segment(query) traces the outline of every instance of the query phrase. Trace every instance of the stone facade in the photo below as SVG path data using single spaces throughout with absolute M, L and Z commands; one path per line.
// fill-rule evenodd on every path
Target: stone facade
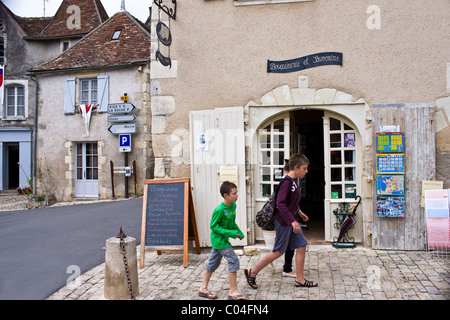
M 178 10 L 176 20 L 170 20 L 152 4 L 152 28 L 159 20 L 169 25 L 174 40 L 170 48 L 171 68 L 163 67 L 155 58 L 156 49 L 166 50 L 152 33 L 151 91 L 152 109 L 152 144 L 155 151 L 155 177 L 168 178 L 192 176 L 189 168 L 195 145 L 190 126 L 190 111 L 210 110 L 240 106 L 244 107 L 246 146 L 246 189 L 247 207 L 245 213 L 249 216 L 247 227 L 252 230 L 253 217 L 258 207 L 258 159 L 254 155 L 260 146 L 253 133 L 264 123 L 277 115 L 298 110 L 325 110 L 349 120 L 357 127 L 362 139 L 360 155 L 362 177 L 359 192 L 363 197 L 362 215 L 364 245 L 371 246 L 372 223 L 380 219 L 372 209 L 374 184 L 376 173 L 374 167 L 374 133 L 380 129 L 372 127 L 372 109 L 374 104 L 404 103 L 410 106 L 434 105 L 434 128 L 428 128 L 429 132 L 436 135 L 436 154 L 421 155 L 429 158 L 429 163 L 436 161 L 436 180 L 444 181 L 444 189 L 449 187 L 448 153 L 449 129 L 449 70 L 448 39 L 443 40 L 438 36 L 450 32 L 446 22 L 449 18 L 448 2 L 443 0 L 424 6 L 420 1 L 412 3 L 405 0 L 397 3 L 383 1 L 375 5 L 354 0 L 345 2 L 333 1 L 325 3 L 317 1 L 249 1 L 228 2 L 220 1 L 200 1 Z M 343 53 L 343 66 L 322 66 L 289 73 L 276 74 L 267 72 L 267 60 L 287 60 L 321 52 L 337 52 Z M 212 173 L 211 182 L 218 178 Z M 200 206 L 199 211 L 208 210 Z
M 12 12 L 1 1 L 0 6 L 0 36 L 2 44 L 2 55 L 0 64 L 5 65 L 3 77 L 5 88 L 23 88 L 24 94 L 24 114 L 9 115 L 2 100 L 0 104 L 0 128 L 3 134 L 0 134 L 0 190 L 18 187 L 24 188 L 30 185 L 28 179 L 32 179 L 37 184 L 35 176 L 37 166 L 35 144 L 37 138 L 35 124 L 38 85 L 35 79 L 28 74 L 29 69 L 55 58 L 69 47 L 75 44 L 87 33 L 99 26 L 108 16 L 101 3 L 94 0 L 64 0 L 54 17 L 37 17 L 29 18 L 17 16 Z M 73 28 L 66 23 L 71 16 L 70 5 L 78 9 L 77 24 Z M 25 146 L 20 135 L 13 136 L 17 129 L 27 129 L 31 137 Z M 19 157 L 22 170 L 12 162 L 17 162 L 16 157 Z M 83 16 L 81 20 L 81 9 Z M 11 176 L 18 176 L 12 179 Z M 20 95 L 16 93 L 16 98 Z M 19 148 L 16 152 L 17 144 Z
M 114 187 L 112 183 L 110 162 L 116 167 L 125 167 L 125 157 L 123 152 L 119 152 L 118 135 L 110 133 L 107 128 L 114 124 L 108 121 L 108 104 L 120 103 L 123 96 L 128 96 L 128 102 L 135 106 L 133 113 L 136 117 L 136 134 L 132 134 L 132 151 L 128 153 L 128 167 L 136 161 L 136 171 L 128 181 L 128 195 L 134 195 L 137 187 L 137 194 L 143 194 L 143 180 L 153 177 L 153 151 L 151 146 L 150 129 L 152 125 L 150 119 L 150 69 L 148 59 L 150 51 L 150 33 L 148 28 L 125 11 L 120 11 L 86 36 L 73 47 L 57 58 L 32 69 L 40 85 L 38 145 L 38 157 L 43 158 L 52 153 L 52 173 L 56 178 L 57 188 L 56 195 L 58 200 L 71 201 L 75 198 L 83 197 L 104 199 L 113 198 L 113 189 L 115 197 L 124 197 L 126 188 L 124 174 L 114 174 Z M 99 174 L 94 176 L 93 189 L 86 196 L 77 188 L 87 188 L 79 182 L 85 180 L 81 165 L 83 155 L 79 155 L 80 144 L 91 144 L 95 143 L 95 171 Z M 88 133 L 79 107 L 82 103 L 82 81 L 95 81 L 94 95 L 98 98 L 92 106 L 98 109 L 91 114 Z M 118 39 L 110 39 L 115 30 L 122 30 Z M 136 50 L 122 50 L 135 47 Z

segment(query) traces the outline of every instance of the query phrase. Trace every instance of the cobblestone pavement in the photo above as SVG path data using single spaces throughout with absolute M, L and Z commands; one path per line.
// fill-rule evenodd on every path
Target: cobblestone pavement
M 28 203 L 28 196 L 19 194 L 16 190 L 5 190 L 0 192 L 0 211 L 6 211 L 25 210 Z
M 18 194 L 16 190 L 4 190 L 0 192 L 0 212 L 11 211 L 26 210 L 30 210 L 30 205 L 32 209 L 34 206 L 30 204 L 29 196 L 27 195 Z M 98 200 L 94 199 L 84 200 L 76 200 L 69 202 L 57 202 L 52 205 L 52 207 L 68 206 L 72 205 L 85 204 L 91 204 L 101 202 L 106 202 L 126 200 L 125 198 L 113 200 L 109 199 L 105 200 Z M 44 206 L 44 201 L 39 205 Z
M 398 251 L 376 250 L 360 247 L 353 249 L 337 249 L 329 245 L 308 245 L 305 262 L 305 278 L 319 283 L 318 288 L 294 288 L 294 279 L 282 276 L 283 256 L 274 262 L 274 268 L 267 266 L 257 277 L 258 289 L 254 290 L 247 285 L 243 270 L 254 266 L 268 249 L 263 246 L 257 246 L 256 255 L 239 255 L 241 269 L 238 273 L 238 288 L 248 299 L 259 300 L 290 300 L 294 299 L 327 300 L 450 300 L 450 259 L 431 256 L 424 251 Z M 205 300 L 196 295 L 202 279 L 205 263 L 209 256 L 210 249 L 202 249 L 202 254 L 190 253 L 188 267 L 183 268 L 183 255 L 179 253 L 165 253 L 158 255 L 150 250 L 146 252 L 144 268 L 138 268 L 139 290 L 138 300 Z M 104 286 L 105 264 L 103 263 L 83 274 L 77 279 L 48 297 L 49 300 L 104 300 Z M 221 300 L 226 299 L 229 287 L 227 263 L 223 259 L 221 265 L 211 277 L 209 290 L 217 294 Z M 28 202 L 27 196 L 19 195 L 11 191 L 2 191 L 0 195 L 0 211 L 24 210 Z M 58 203 L 54 206 L 76 204 L 80 202 Z M 138 261 L 140 249 L 138 245 L 137 250 Z
M 450 287 L 449 258 L 428 257 L 426 252 L 410 251 L 393 251 L 375 250 L 358 247 L 354 249 L 337 249 L 329 245 L 312 245 L 308 247 L 305 262 L 305 278 L 319 283 L 318 288 L 294 288 L 294 279 L 282 276 L 283 257 L 274 262 L 274 269 L 268 266 L 256 277 L 259 287 L 256 291 L 247 285 L 243 270 L 255 265 L 268 249 L 264 247 L 258 247 L 258 253 L 250 256 L 239 255 L 241 269 L 238 273 L 238 289 L 250 300 L 289 300 L 298 299 L 321 300 L 450 300 Z M 197 294 L 201 282 L 206 261 L 209 255 L 209 249 L 203 249 L 201 254 L 190 253 L 188 267 L 183 268 L 183 255 L 176 253 L 164 253 L 158 256 L 156 252 L 146 251 L 144 268 L 138 269 L 139 289 L 138 300 L 200 300 Z M 81 275 L 80 286 L 72 287 L 73 283 L 60 289 L 47 299 L 54 300 L 104 300 L 104 263 Z M 229 288 L 227 263 L 223 259 L 221 265 L 211 277 L 209 290 L 214 293 L 222 300 L 227 298 Z

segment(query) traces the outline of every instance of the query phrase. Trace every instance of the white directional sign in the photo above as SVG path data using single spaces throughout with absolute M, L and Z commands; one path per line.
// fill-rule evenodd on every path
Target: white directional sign
M 133 121 L 137 118 L 136 117 L 135 115 L 119 115 L 117 116 L 108 116 L 107 119 L 108 122 L 126 122 Z
M 108 104 L 108 113 L 111 114 L 129 113 L 133 111 L 135 108 L 135 106 L 131 103 L 114 103 L 112 104 Z
M 113 134 L 121 134 L 128 133 L 132 134 L 136 133 L 136 124 L 134 123 L 129 123 L 125 124 L 114 124 L 109 127 L 108 130 L 110 132 Z

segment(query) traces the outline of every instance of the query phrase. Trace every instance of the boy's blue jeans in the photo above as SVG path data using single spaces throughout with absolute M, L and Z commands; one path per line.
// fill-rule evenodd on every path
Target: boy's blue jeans
M 239 271 L 240 267 L 239 260 L 232 247 L 228 247 L 223 249 L 218 249 L 212 248 L 211 253 L 206 265 L 206 269 L 211 272 L 213 272 L 219 267 L 222 257 L 226 259 L 228 263 L 228 268 L 229 272 L 235 272 Z

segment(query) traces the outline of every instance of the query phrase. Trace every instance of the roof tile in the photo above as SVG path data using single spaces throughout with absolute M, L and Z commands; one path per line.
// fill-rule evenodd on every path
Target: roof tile
M 150 56 L 150 41 L 151 37 L 150 32 L 147 27 L 138 20 L 125 11 L 120 11 L 113 16 L 96 29 L 86 36 L 75 45 L 53 60 L 36 67 L 30 70 L 32 72 L 47 72 L 63 70 L 82 69 L 127 65 L 142 61 L 147 61 Z M 119 29 L 121 30 L 121 34 L 118 40 L 111 40 L 113 33 Z

